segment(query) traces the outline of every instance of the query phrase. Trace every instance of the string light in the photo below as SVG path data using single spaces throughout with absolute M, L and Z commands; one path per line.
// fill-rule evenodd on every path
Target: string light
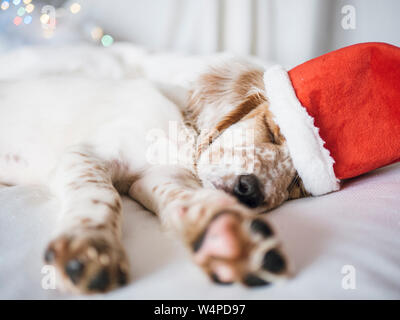
M 33 23 L 33 18 L 30 14 L 34 11 L 35 7 L 31 0 L 0 0 L 0 9 L 4 11 L 10 7 L 10 1 L 16 6 L 17 14 L 13 19 L 13 23 L 17 26 L 23 23 L 27 25 Z M 114 39 L 111 35 L 105 34 L 102 28 L 97 26 L 91 29 L 90 34 L 93 40 L 98 41 L 105 47 L 109 47 L 114 43 Z M 77 2 L 73 2 L 69 7 L 69 11 L 73 14 L 78 14 L 81 10 L 81 5 Z M 49 24 L 51 19 L 49 13 L 44 13 L 40 15 L 40 24 L 47 25 Z M 54 30 L 47 28 L 44 25 L 43 34 L 44 38 L 50 38 L 54 36 Z M 67 7 L 57 9 L 56 14 L 62 17 L 68 11 Z M 17 7 L 22 3 L 24 4 L 20 7 Z
M 104 47 L 108 47 L 112 45 L 114 41 L 113 37 L 109 35 L 105 34 L 107 35 L 104 35 L 101 39 L 101 41 Z
M 21 24 L 22 20 L 23 19 L 19 16 L 18 16 L 14 18 L 13 23 L 17 26 Z
M 34 5 L 33 4 L 30 4 L 26 5 L 25 9 L 27 13 L 31 13 L 34 9 Z
M 9 2 L 7 1 L 3 1 L 1 5 L 1 9 L 5 11 L 6 10 L 9 8 Z
M 81 7 L 79 3 L 73 3 L 70 7 L 70 9 L 71 13 L 76 14 L 81 10 Z

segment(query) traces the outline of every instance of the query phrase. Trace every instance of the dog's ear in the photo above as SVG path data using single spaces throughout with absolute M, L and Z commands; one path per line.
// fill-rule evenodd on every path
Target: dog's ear
M 271 142 L 278 145 L 281 145 L 285 140 L 284 136 L 282 135 L 278 126 L 273 119 L 273 115 L 271 113 L 268 108 L 268 104 L 266 102 L 264 105 L 264 113 L 263 113 L 265 125 L 266 125 L 266 129 L 268 130 L 268 134 Z
M 251 111 L 255 110 L 255 109 L 266 101 L 264 97 L 257 93 L 249 96 L 241 103 L 235 108 L 221 119 L 221 121 L 217 124 L 216 129 L 217 131 L 221 132 L 227 128 L 241 120 L 247 116 L 245 115 L 249 115 Z
M 241 103 L 237 105 L 234 109 L 220 119 L 220 120 L 216 125 L 207 135 L 201 142 L 199 149 L 198 147 L 199 154 L 202 152 L 216 139 L 228 128 L 238 122 L 250 115 L 253 111 L 257 111 L 258 107 L 259 107 L 266 101 L 265 97 L 261 95 L 256 93 L 249 96 Z
M 288 187 L 289 198 L 287 199 L 296 199 L 308 196 L 310 195 L 306 190 L 303 184 L 302 180 L 298 174 L 296 172 L 296 174 L 291 182 Z

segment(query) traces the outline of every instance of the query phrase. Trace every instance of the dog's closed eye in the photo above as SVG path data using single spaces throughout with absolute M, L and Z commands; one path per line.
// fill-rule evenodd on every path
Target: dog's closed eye
M 267 109 L 264 113 L 264 120 L 266 131 L 267 138 L 269 139 L 269 142 L 277 145 L 281 145 L 284 140 L 284 139 L 280 132 L 279 128 L 275 123 L 272 118 L 272 115 Z

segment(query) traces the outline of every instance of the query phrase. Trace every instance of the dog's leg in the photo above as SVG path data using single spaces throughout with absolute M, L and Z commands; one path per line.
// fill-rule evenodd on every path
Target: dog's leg
M 125 284 L 128 280 L 128 261 L 120 240 L 121 234 L 121 200 L 119 194 L 112 184 L 112 177 L 111 166 L 94 155 L 88 146 L 79 146 L 71 149 L 63 155 L 52 177 L 51 186 L 61 203 L 61 215 L 55 239 L 49 244 L 45 254 L 46 262 L 55 266 L 63 282 L 59 288 L 80 292 L 89 293 L 102 292 Z
M 193 253 L 194 261 L 204 269 L 213 281 L 220 283 L 240 282 L 250 286 L 264 285 L 272 282 L 276 282 L 287 277 L 288 271 L 287 265 L 278 241 L 269 225 L 261 217 L 255 217 L 254 213 L 237 202 L 235 198 L 220 190 L 204 189 L 196 178 L 190 171 L 175 167 L 158 167 L 147 171 L 141 178 L 134 182 L 130 189 L 130 195 L 159 216 L 164 226 L 180 235 Z

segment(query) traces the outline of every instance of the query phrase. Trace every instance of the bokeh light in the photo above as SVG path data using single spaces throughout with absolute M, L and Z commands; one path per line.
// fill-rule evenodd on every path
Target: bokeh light
M 24 4 L 30 4 L 32 1 L 33 0 L 23 0 Z
M 17 15 L 19 16 L 23 16 L 25 13 L 25 8 L 24 7 L 20 7 L 17 11 Z
M 18 6 L 21 2 L 21 0 L 13 0 L 13 4 L 16 6 Z
M 73 3 L 70 7 L 70 9 L 71 13 L 76 14 L 81 10 L 81 7 L 79 3 Z
M 102 28 L 98 27 L 96 27 L 91 30 L 91 36 L 93 40 L 98 41 L 102 38 L 103 34 L 103 32 Z
M 28 15 L 26 16 L 25 16 L 23 20 L 25 24 L 30 24 L 32 21 L 32 16 Z
M 3 10 L 7 10 L 9 7 L 9 2 L 7 1 L 3 1 L 1 4 L 1 9 Z
M 26 5 L 25 9 L 27 13 L 31 13 L 34 9 L 34 5 L 33 4 L 30 4 Z
M 101 39 L 101 41 L 104 47 L 108 47 L 112 45 L 114 41 L 113 37 L 109 35 L 105 34 L 107 35 L 104 35 Z
M 47 24 L 49 22 L 50 18 L 51 17 L 47 14 L 42 14 L 40 18 L 40 22 L 43 24 Z
M 45 29 L 47 30 L 43 30 L 43 36 L 44 38 L 49 39 L 53 37 L 54 35 L 54 30 L 52 29 Z
M 18 16 L 14 18 L 13 23 L 17 26 L 21 24 L 22 20 L 23 19 L 19 16 Z

